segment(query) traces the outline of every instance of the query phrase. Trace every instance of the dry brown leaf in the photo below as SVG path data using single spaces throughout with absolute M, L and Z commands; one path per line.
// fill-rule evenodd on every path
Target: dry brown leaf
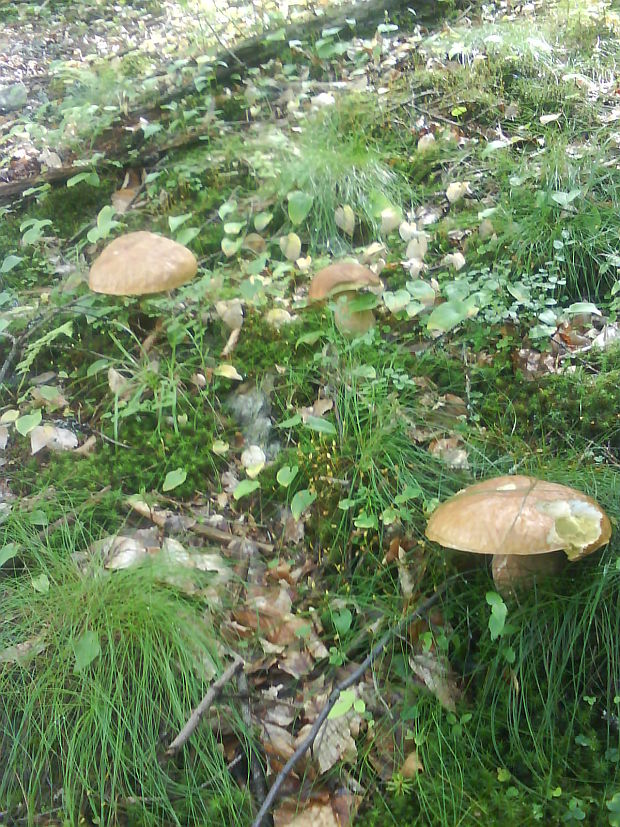
M 280 669 L 293 677 L 293 678 L 298 679 L 310 673 L 314 667 L 314 660 L 308 652 L 293 652 L 289 653 L 284 657 L 278 659 L 278 665 Z
M 405 778 L 414 779 L 419 772 L 424 772 L 424 767 L 416 750 L 413 750 L 407 757 L 400 768 L 399 773 Z
M 409 663 L 415 675 L 420 678 L 445 709 L 454 712 L 456 701 L 460 696 L 460 692 L 456 684 L 455 676 L 447 660 L 438 653 L 431 651 L 426 653 L 420 653 L 409 657 Z
M 45 386 L 45 391 L 39 387 L 34 387 L 30 389 L 30 394 L 35 408 L 45 407 L 49 411 L 53 411 L 67 406 L 68 402 L 59 387 L 55 386 Z
M 78 445 L 78 440 L 76 435 L 72 431 L 49 424 L 35 426 L 29 433 L 31 444 L 31 454 L 34 455 L 44 448 L 48 448 L 55 451 L 73 451 Z
M 433 440 L 428 447 L 429 453 L 437 457 L 451 469 L 457 469 L 466 470 L 469 468 L 467 452 L 462 443 L 458 437 L 447 437 Z
M 262 743 L 266 753 L 270 757 L 275 757 L 281 759 L 283 763 L 287 761 L 295 751 L 294 739 L 291 733 L 285 728 L 265 721 L 261 723 L 262 729 Z
M 278 808 L 274 814 L 274 827 L 341 827 L 341 822 L 337 819 L 330 802 L 323 804 L 313 804 L 299 811 L 283 805 Z
M 334 793 L 313 794 L 312 800 L 304 802 L 284 800 L 274 812 L 274 827 L 350 827 L 354 815 L 362 798 L 345 790 Z

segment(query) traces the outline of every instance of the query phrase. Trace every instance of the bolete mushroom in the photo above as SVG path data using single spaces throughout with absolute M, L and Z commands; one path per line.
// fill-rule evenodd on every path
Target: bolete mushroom
M 191 251 L 182 245 L 165 237 L 146 231 L 139 231 L 120 236 L 107 245 L 91 266 L 89 277 L 90 290 L 104 294 L 126 296 L 151 294 L 170 290 L 191 280 L 197 272 L 197 261 Z
M 334 317 L 337 328 L 345 335 L 355 336 L 364 334 L 374 326 L 375 320 L 372 309 L 357 310 L 351 305 L 359 291 L 368 288 L 377 288 L 381 286 L 380 278 L 370 269 L 355 262 L 338 262 L 325 267 L 316 273 L 310 285 L 308 296 L 311 303 L 332 299 L 336 300 Z
M 535 573 L 549 572 L 555 561 L 553 553 L 563 550 L 570 561 L 574 561 L 593 552 L 608 542 L 612 533 L 608 516 L 593 499 L 581 492 L 566 486 L 526 476 L 501 476 L 467 487 L 436 508 L 429 520 L 426 531 L 427 538 L 445 547 L 467 552 L 492 555 L 493 578 L 499 590 L 506 593 Z

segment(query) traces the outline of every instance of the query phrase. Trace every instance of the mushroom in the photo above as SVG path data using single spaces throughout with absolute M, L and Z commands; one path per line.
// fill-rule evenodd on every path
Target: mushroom
M 378 276 L 370 269 L 356 262 L 338 262 L 325 267 L 316 273 L 310 285 L 308 296 L 310 301 L 317 302 L 332 298 L 336 299 L 336 304 L 334 316 L 337 328 L 344 334 L 354 336 L 364 334 L 374 326 L 375 322 L 374 315 L 371 309 L 361 310 L 355 310 L 351 305 L 359 290 L 370 287 L 376 288 L 381 286 L 381 282 Z
M 139 231 L 120 236 L 107 245 L 91 266 L 89 277 L 90 290 L 110 295 L 144 295 L 170 290 L 192 280 L 197 270 L 197 261 L 191 251 L 182 245 L 165 237 L 146 231 Z
M 611 525 L 608 517 L 598 504 L 584 493 L 560 484 L 517 475 L 494 478 L 467 487 L 439 506 L 430 517 L 426 531 L 427 538 L 445 547 L 473 553 L 493 555 L 492 568 L 494 581 L 499 590 L 507 594 L 515 584 L 526 582 L 533 574 L 550 572 L 558 563 L 556 552 L 563 550 L 570 561 L 574 561 L 593 552 L 608 542 L 611 535 Z

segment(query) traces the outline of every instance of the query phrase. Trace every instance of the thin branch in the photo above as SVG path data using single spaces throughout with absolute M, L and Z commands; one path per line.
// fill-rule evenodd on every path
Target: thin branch
M 366 658 L 358 668 L 334 688 L 327 702 L 314 722 L 309 732 L 286 763 L 278 775 L 256 817 L 252 823 L 251 827 L 264 827 L 264 819 L 270 811 L 281 788 L 295 766 L 301 758 L 312 746 L 321 728 L 342 692 L 360 680 L 367 669 L 371 666 L 394 636 L 398 635 L 414 618 L 424 616 L 437 601 L 446 588 L 449 581 L 447 579 L 432 596 L 420 604 L 394 627 L 387 632 L 373 648 Z
M 200 523 L 196 523 L 187 529 L 194 533 L 205 537 L 210 540 L 220 543 L 228 543 L 234 540 L 243 538 L 226 531 Z M 266 553 L 272 553 L 274 550 L 274 545 L 270 543 L 249 539 L 255 544 L 258 549 Z
M 263 768 L 259 760 L 259 756 L 249 743 L 248 748 L 249 778 L 249 783 L 253 801 L 258 808 L 262 807 L 267 795 L 267 787 Z M 252 720 L 249 697 L 249 692 L 246 674 L 242 671 L 237 678 L 237 682 L 239 693 L 241 700 L 241 709 L 242 719 L 249 733 L 252 727 Z M 269 816 L 265 827 L 273 827 L 273 822 Z
M 231 664 L 211 686 L 199 704 L 192 712 L 187 722 L 180 732 L 167 749 L 165 755 L 169 757 L 176 755 L 183 746 L 189 739 L 197 727 L 202 718 L 210 708 L 221 693 L 224 687 L 236 674 L 243 667 L 244 663 L 241 658 L 236 657 Z

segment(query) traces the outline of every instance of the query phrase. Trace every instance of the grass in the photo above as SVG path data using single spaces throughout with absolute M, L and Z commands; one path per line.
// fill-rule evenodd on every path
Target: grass
M 180 731 L 218 666 L 214 631 L 205 621 L 204 608 L 165 583 L 170 570 L 156 563 L 114 572 L 106 571 L 95 557 L 81 570 L 74 559 L 91 538 L 80 527 L 54 534 L 54 545 L 42 541 L 18 519 L 4 526 L 4 540 L 19 544 L 14 570 L 1 578 L 3 620 L 0 626 L 0 647 L 4 662 L 0 670 L 0 712 L 3 765 L 0 775 L 0 801 L 30 821 L 41 812 L 72 824 L 87 814 L 102 825 L 113 824 L 134 810 L 141 824 L 219 823 L 238 824 L 244 810 L 244 798 L 228 772 L 210 726 L 202 726 L 177 761 L 162 761 L 162 754 L 170 740 Z M 78 654 L 89 638 L 98 652 L 87 665 L 79 669 Z M 6 659 L 15 645 L 26 648 L 19 657 Z M 62 788 L 61 800 L 54 793 Z
M 402 590 L 404 565 L 411 577 L 413 600 L 455 575 L 436 615 L 395 643 L 375 667 L 376 709 L 366 716 L 352 773 L 369 793 L 355 825 L 503 825 L 606 822 L 605 804 L 617 790 L 620 573 L 617 537 L 606 551 L 508 603 L 504 633 L 491 641 L 486 593 L 495 589 L 483 561 L 458 574 L 456 562 L 424 539 L 428 510 L 471 480 L 517 470 L 587 490 L 618 521 L 618 350 L 579 355 L 573 370 L 526 381 L 514 361 L 541 309 L 588 297 L 610 314 L 620 209 L 612 125 L 599 120 L 610 100 L 595 100 L 563 75 L 570 70 L 604 81 L 618 56 L 615 40 L 560 4 L 538 27 L 552 50 L 530 43 L 531 23 L 446 30 L 412 54 L 410 72 L 381 97 L 342 94 L 336 104 L 302 122 L 301 133 L 258 129 L 234 135 L 230 123 L 203 146 L 171 157 L 152 182 L 148 207 L 123 219 L 132 230 L 149 223 L 168 233 L 168 217 L 191 212 L 202 276 L 181 291 L 139 303 L 93 298 L 81 287 L 68 301 L 43 245 L 18 250 L 25 260 L 7 275 L 11 302 L 24 300 L 23 288 L 44 289 L 59 312 L 50 325 L 73 319 L 73 339 L 41 347 L 10 404 L 26 412 L 29 375 L 54 367 L 81 435 L 91 428 L 132 447 L 104 442 L 91 457 L 28 455 L 27 439 L 13 434 L 4 458 L 11 490 L 22 498 L 20 511 L 1 524 L 2 543 L 17 543 L 17 554 L 0 568 L 0 752 L 0 809 L 31 823 L 41 815 L 74 824 L 84 817 L 102 824 L 247 824 L 250 818 L 249 796 L 227 769 L 219 732 L 204 724 L 177 761 L 162 762 L 162 753 L 221 666 L 215 620 L 200 596 L 188 596 L 163 579 L 167 573 L 157 562 L 110 573 L 94 558 L 83 568 L 75 554 L 126 521 L 124 502 L 128 494 L 158 492 L 168 471 L 184 469 L 188 477 L 172 494 L 175 500 L 279 538 L 277 517 L 302 489 L 317 495 L 306 516 L 303 545 L 277 547 L 273 559 L 298 556 L 313 567 L 297 586 L 295 611 L 318 610 L 330 659 L 315 666 L 321 676 L 366 654 L 376 626 L 398 621 L 408 601 Z M 309 276 L 281 265 L 278 236 L 290 230 L 286 196 L 297 188 L 313 196 L 311 211 L 297 229 L 313 258 L 349 252 L 380 238 L 380 206 L 436 208 L 425 277 L 444 286 L 465 277 L 494 295 L 477 317 L 433 341 L 417 319 L 398 319 L 379 309 L 376 331 L 352 343 L 335 332 L 331 312 L 297 307 Z M 225 493 L 221 472 L 239 469 L 242 441 L 228 401 L 238 393 L 231 381 L 215 374 L 227 335 L 211 308 L 214 301 L 239 295 L 245 302 L 244 325 L 230 361 L 244 378 L 243 391 L 260 386 L 282 451 L 260 475 L 261 489 L 239 502 Z M 1 255 L 17 251 L 20 219 L 53 217 L 55 231 L 68 238 L 106 202 L 114 182 L 105 180 L 99 189 L 61 187 L 8 221 Z M 257 211 L 271 210 L 265 263 L 245 253 L 225 262 L 220 253 L 223 225 L 212 211 L 228 200 L 238 201 L 227 221 L 250 225 Z M 463 693 L 453 710 L 446 710 L 412 673 L 409 656 L 422 646 L 449 659 Z M 451 469 L 427 450 L 431 439 L 448 435 L 461 440 L 469 468 Z M 386 284 L 393 290 L 404 284 L 403 245 L 395 232 L 387 241 Z M 320 397 L 334 403 L 321 421 L 275 428 Z M 274 332 L 261 317 L 278 300 L 298 314 L 297 322 Z M 227 696 L 219 709 L 244 750 L 254 741 Z M 335 227 L 334 209 L 348 203 L 359 222 L 352 240 Z M 134 385 L 131 395 L 114 400 L 106 379 L 112 366 Z M 447 208 L 445 189 L 454 180 L 471 180 L 472 196 Z M 399 777 L 400 760 L 416 748 L 425 769 L 412 780 Z M 375 762 L 378 742 L 391 745 L 394 771 L 378 776 Z M 506 326 L 515 286 L 526 279 L 532 294 Z M 447 66 L 431 62 L 461 38 L 468 54 Z M 492 208 L 496 240 L 478 240 L 479 213 Z M 458 245 L 467 265 L 458 277 L 439 262 Z M 416 151 L 419 133 L 434 130 L 438 143 L 427 155 Z M 150 354 L 141 344 L 161 316 L 166 325 Z M 75 524 L 38 533 L 42 517 L 51 525 L 70 510 Z M 299 466 L 296 478 L 285 487 L 275 477 L 282 465 Z M 448 413 L 447 394 L 462 397 L 467 418 Z M 394 539 L 407 551 L 400 564 L 385 557 Z M 489 151 L 500 129 L 517 143 Z M 211 451 L 215 439 L 230 443 L 224 458 Z M 226 110 L 240 117 L 240 97 L 234 92 Z M 168 204 L 155 200 L 161 187 L 173 194 Z M 555 112 L 562 118 L 544 125 L 539 116 Z

